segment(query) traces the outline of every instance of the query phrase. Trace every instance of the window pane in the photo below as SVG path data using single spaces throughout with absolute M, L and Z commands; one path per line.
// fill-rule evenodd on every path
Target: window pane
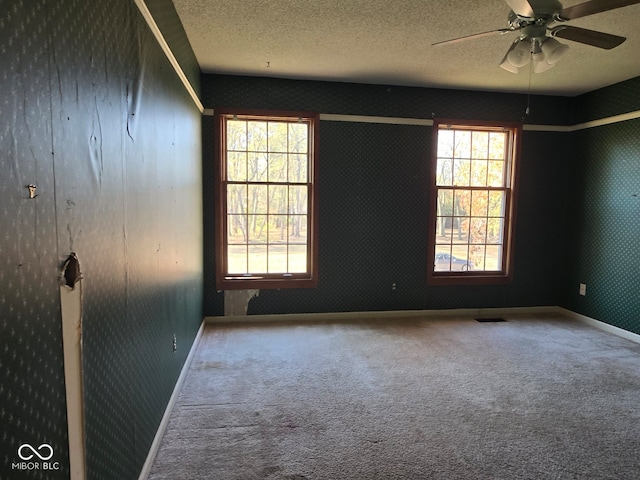
M 451 271 L 464 271 L 473 270 L 473 263 L 469 257 L 469 250 L 467 245 L 454 245 L 452 249 L 451 261 Z
M 289 258 L 288 273 L 303 273 L 307 271 L 307 245 L 289 245 Z
M 226 125 L 227 127 L 226 131 L 227 141 L 227 150 L 245 151 L 247 148 L 246 121 L 228 120 Z
M 288 213 L 295 214 L 304 214 L 308 213 L 307 210 L 308 201 L 307 196 L 308 186 L 295 186 L 291 185 L 293 186 L 289 186 L 289 209 Z
M 268 182 L 286 182 L 287 162 L 287 154 L 271 153 L 268 156 Z
M 437 216 L 436 219 L 436 244 L 450 244 L 452 232 L 453 218 L 449 216 Z
M 268 245 L 268 273 L 287 273 L 287 260 L 288 250 L 286 244 L 279 244 L 275 245 Z
M 288 238 L 289 243 L 307 243 L 307 215 L 289 215 L 288 218 L 289 233 Z
M 287 185 L 269 185 L 269 213 L 276 214 L 282 214 L 287 213 Z
M 473 266 L 468 259 L 468 252 L 466 246 L 454 246 L 451 250 L 443 246 L 436 246 L 434 261 L 434 271 L 462 271 L 473 270 Z
M 227 187 L 227 212 L 229 213 L 242 214 L 247 212 L 247 185 L 228 184 Z
M 487 160 L 473 160 L 471 166 L 471 179 L 470 186 L 487 186 Z
M 503 236 L 504 220 L 501 218 L 489 218 L 487 222 L 487 243 L 494 244 L 501 244 Z
M 439 189 L 437 197 L 437 215 L 442 216 L 449 216 L 453 215 L 453 190 L 449 189 Z
M 491 132 L 489 135 L 489 158 L 494 159 L 505 159 L 506 157 L 505 153 L 506 143 L 506 134 L 502 132 Z
M 281 122 L 269 122 L 268 127 L 268 152 L 287 152 L 287 145 L 288 141 L 287 134 L 287 123 Z
M 496 161 L 492 160 L 488 162 L 488 186 L 496 187 L 500 187 L 504 186 L 504 175 L 505 161 Z
M 307 153 L 308 149 L 308 123 L 289 123 L 289 151 L 297 153 Z
M 461 186 L 470 186 L 471 168 L 471 160 L 464 160 L 454 159 L 454 177 L 453 181 L 454 185 Z
M 477 190 L 472 192 L 472 199 L 471 216 L 476 217 L 480 216 L 483 217 L 487 217 L 488 207 L 488 191 L 479 191 Z
M 437 157 L 453 157 L 454 131 L 452 130 L 448 130 L 440 129 L 438 133 Z
M 305 154 L 290 154 L 288 160 L 288 171 L 289 175 L 288 182 L 297 182 L 308 183 L 308 156 Z
M 247 266 L 247 247 L 244 245 L 229 245 L 227 249 L 227 253 L 228 271 L 229 274 L 244 274 L 248 273 Z
M 227 215 L 227 240 L 228 244 L 243 244 L 247 242 L 247 215 Z
M 232 181 L 247 181 L 247 156 L 246 152 L 227 152 L 227 165 L 226 172 L 227 180 Z
M 451 263 L 451 251 L 450 247 L 440 246 L 436 245 L 435 255 L 434 260 L 434 271 L 450 271 Z
M 470 220 L 469 235 L 470 243 L 475 244 L 482 244 L 486 243 L 486 236 L 487 222 L 486 218 L 471 218 Z
M 473 270 L 485 270 L 485 245 L 471 245 L 469 249 L 469 263 L 473 265 Z
M 266 245 L 248 245 L 248 273 L 256 274 L 263 273 L 267 273 L 267 258 L 268 258 Z
M 472 133 L 472 158 L 477 159 L 486 159 L 488 156 L 489 134 L 485 132 L 476 131 Z
M 469 224 L 470 220 L 469 217 L 454 217 L 452 220 L 452 243 L 457 244 L 467 244 L 469 241 Z
M 453 186 L 453 162 L 451 158 L 438 158 L 437 163 L 437 167 L 436 184 L 439 186 Z
M 269 223 L 268 242 L 273 244 L 274 243 L 287 243 L 287 215 L 269 215 Z
M 258 152 L 267 152 L 267 122 L 259 121 L 247 121 L 247 145 L 249 151 Z
M 248 215 L 248 242 L 256 244 L 257 243 L 267 243 L 267 234 L 268 230 L 267 225 L 267 215 Z
M 489 202 L 488 215 L 492 217 L 504 217 L 505 197 L 506 193 L 503 191 L 489 191 Z
M 471 159 L 471 131 L 461 131 L 459 130 L 455 132 L 454 157 L 457 158 L 462 158 Z
M 469 215 L 470 211 L 471 197 L 471 192 L 468 190 L 455 190 L 454 197 L 454 215 L 459 216 L 465 216 Z
M 489 245 L 486 247 L 485 264 L 485 270 L 494 271 L 498 271 L 502 269 L 502 246 L 496 245 Z
M 248 167 L 247 176 L 249 181 L 258 182 L 267 182 L 267 170 L 268 164 L 267 157 L 266 153 L 250 153 L 248 156 Z
M 267 185 L 248 185 L 248 202 L 247 213 L 252 214 L 265 214 L 268 212 L 267 207 Z

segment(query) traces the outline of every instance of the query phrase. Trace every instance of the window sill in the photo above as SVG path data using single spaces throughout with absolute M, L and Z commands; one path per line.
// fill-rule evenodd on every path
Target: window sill
M 474 273 L 476 274 L 463 273 L 459 274 L 447 272 L 445 273 L 434 273 L 428 274 L 427 281 L 427 285 L 441 286 L 474 285 L 472 286 L 485 285 L 503 285 L 511 283 L 513 280 L 512 275 L 498 272 L 494 273 Z
M 216 281 L 216 290 L 239 290 L 258 289 L 262 290 L 271 289 L 312 288 L 317 288 L 318 282 L 316 278 L 270 278 L 255 276 L 249 277 L 226 277 L 221 280 Z

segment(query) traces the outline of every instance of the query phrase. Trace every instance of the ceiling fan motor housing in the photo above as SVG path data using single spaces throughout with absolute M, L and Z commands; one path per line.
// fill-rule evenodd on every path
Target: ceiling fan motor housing
M 531 7 L 535 13 L 536 17 L 545 16 L 552 17 L 554 13 L 560 11 L 563 7 L 560 1 L 556 0 L 528 0 Z

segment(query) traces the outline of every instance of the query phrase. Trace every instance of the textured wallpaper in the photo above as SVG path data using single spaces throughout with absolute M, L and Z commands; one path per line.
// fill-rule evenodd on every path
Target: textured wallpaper
M 533 124 L 572 125 L 572 99 L 567 97 L 531 96 L 515 94 L 375 85 L 312 81 L 302 81 L 255 77 L 248 77 L 204 74 L 201 81 L 202 99 L 205 108 L 230 107 L 285 110 L 289 109 L 316 111 L 320 113 L 418 118 L 455 118 L 460 119 L 513 121 Z M 525 114 L 528 102 L 530 106 L 530 115 Z
M 476 287 L 426 287 L 426 252 L 428 217 L 427 163 L 429 155 L 430 127 L 335 121 L 325 121 L 320 124 L 320 176 L 319 285 L 317 289 L 281 290 L 264 290 L 249 303 L 249 314 L 462 308 L 555 305 L 559 302 L 560 281 L 556 270 L 563 261 L 564 209 L 570 150 L 563 132 L 524 132 L 517 200 L 519 204 L 516 234 L 515 279 L 511 285 Z M 532 97 L 530 118 L 525 116 L 526 96 L 476 92 L 442 90 L 204 75 L 202 85 L 205 106 L 252 107 L 270 109 L 307 109 L 330 113 L 399 117 L 430 118 L 432 113 L 445 118 L 485 119 L 547 124 L 558 125 L 571 119 L 571 98 Z M 205 181 L 205 315 L 222 315 L 224 297 L 214 290 L 214 197 L 211 182 Z M 213 177 L 212 122 L 204 121 L 205 179 Z
M 581 123 L 626 113 L 640 111 L 640 76 L 629 80 L 576 97 L 574 104 L 574 119 L 573 123 Z
M 68 478 L 69 470 L 60 304 L 58 281 L 58 260 L 54 157 L 51 144 L 52 131 L 50 102 L 51 102 L 48 43 L 33 40 L 47 37 L 48 27 L 37 20 L 47 11 L 47 2 L 15 2 L 11 9 L 0 7 L 0 37 L 3 45 L 15 45 L 14 49 L 0 48 L 0 108 L 2 120 L 0 124 L 0 334 L 2 341 L 0 352 L 0 421 L 3 427 L 0 442 L 0 478 Z M 25 443 L 36 448 L 45 443 L 53 450 L 52 463 L 58 462 L 58 469 L 45 473 L 11 468 L 22 461 L 17 449 Z M 36 185 L 35 198 L 29 198 L 28 184 Z M 27 450 L 21 456 L 29 457 L 31 451 Z M 42 455 L 47 458 L 50 452 L 43 450 Z
M 563 305 L 572 310 L 590 317 L 636 333 L 640 333 L 640 133 L 640 120 L 636 119 L 577 132 L 572 136 L 578 151 L 573 159 L 572 194 L 567 213 L 568 223 L 567 256 L 569 260 Z M 579 283 L 586 283 L 586 296 L 579 295 Z
M 82 275 L 83 378 L 85 401 L 87 479 L 132 479 L 138 477 L 176 381 L 202 319 L 202 183 L 201 116 L 146 25 L 133 1 L 44 0 L 32 2 L 15 1 L 0 10 L 0 35 L 10 48 L 1 48 L 2 124 L 0 131 L 0 262 L 0 317 L 3 346 L 0 355 L 0 420 L 3 425 L 0 478 L 69 478 L 69 467 L 58 274 L 62 263 L 72 250 L 79 256 Z M 57 468 L 21 468 L 20 459 L 31 453 L 26 443 Z M 28 198 L 28 183 L 37 185 L 36 198 Z

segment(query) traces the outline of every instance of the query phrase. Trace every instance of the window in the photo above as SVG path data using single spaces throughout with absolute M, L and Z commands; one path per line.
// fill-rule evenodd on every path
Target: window
M 313 287 L 317 286 L 317 192 L 316 188 L 319 117 L 315 114 L 300 112 L 260 112 L 233 110 L 215 110 L 215 121 L 217 206 L 216 211 L 216 287 L 221 290 L 230 289 Z
M 513 236 L 515 221 L 515 175 L 521 127 L 515 124 L 459 123 L 454 121 L 436 120 L 433 127 L 433 149 L 430 173 L 430 205 L 431 219 L 428 256 L 429 266 L 427 276 L 430 284 L 475 284 L 508 283 L 512 277 Z

